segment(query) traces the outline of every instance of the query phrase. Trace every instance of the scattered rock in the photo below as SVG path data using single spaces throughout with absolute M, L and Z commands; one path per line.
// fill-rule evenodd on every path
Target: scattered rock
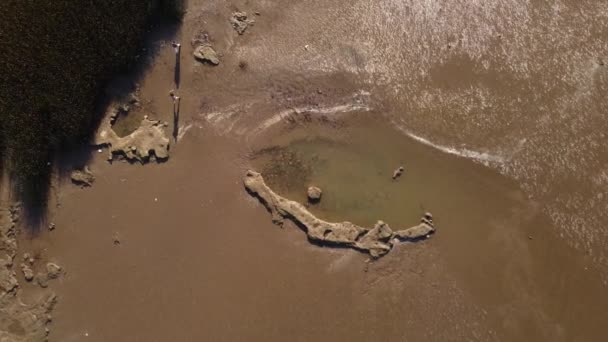
M 129 95 L 129 99 L 128 102 L 133 105 L 139 105 L 140 101 L 139 97 L 137 93 L 132 93 Z
M 54 263 L 50 262 L 46 264 L 47 275 L 49 279 L 57 279 L 62 273 L 62 267 Z
M 248 192 L 259 199 L 271 213 L 273 221 L 277 224 L 282 225 L 286 217 L 304 227 L 309 239 L 313 241 L 345 246 L 368 252 L 374 258 L 379 258 L 392 250 L 394 239 L 414 241 L 430 236 L 435 230 L 430 213 L 431 221 L 426 215 L 421 219 L 421 223 L 416 226 L 406 229 L 394 231 L 385 223 L 380 221 L 372 228 L 361 227 L 349 222 L 331 223 L 318 219 L 301 204 L 282 197 L 271 190 L 265 183 L 261 174 L 254 171 L 248 170 L 244 178 L 244 185 Z
M 425 238 L 425 239 L 430 237 L 430 235 L 434 233 L 434 225 L 430 222 L 422 218 L 420 224 L 410 228 L 402 230 L 396 231 L 394 232 L 393 236 L 398 239 L 404 241 L 412 240 L 416 240 Z
M 247 13 L 243 12 L 234 12 L 231 17 L 230 21 L 234 29 L 236 30 L 239 35 L 241 35 L 245 32 L 248 27 L 253 25 L 255 21 L 254 19 L 248 19 Z M 258 12 L 255 13 L 259 16 Z
M 13 260 L 11 257 L 8 257 L 4 258 L 0 258 L 0 267 L 5 266 L 3 267 L 10 268 L 13 266 Z
M 320 201 L 322 195 L 322 191 L 320 188 L 313 186 L 312 186 L 308 188 L 307 193 L 309 202 L 314 203 L 316 203 Z
M 424 222 L 428 223 L 429 225 L 433 225 L 433 217 L 431 213 L 430 212 L 426 212 L 423 217 L 422 220 Z
M 23 256 L 23 261 L 26 262 L 30 263 L 31 266 L 34 262 L 34 258 L 28 253 L 24 253 Z
M 200 45 L 212 45 L 210 36 L 208 31 L 202 30 L 195 34 L 191 40 L 191 46 L 194 48 Z
M 17 248 L 16 235 L 15 228 L 15 224 L 17 220 L 18 213 L 19 207 L 14 207 L 8 210 L 4 208 L 0 207 L 0 257 L 5 257 L 12 260 L 15 256 Z
M 15 272 L 14 272 L 9 268 L 5 265 L 4 267 L 0 268 L 0 300 L 6 296 L 11 296 L 17 291 L 18 287 L 18 283 Z
M 47 274 L 40 272 L 38 272 L 35 277 L 35 280 L 38 285 L 43 288 L 47 288 L 48 286 L 48 284 L 49 278 Z
M 28 264 L 24 263 L 21 264 L 21 269 L 23 273 L 25 280 L 28 281 L 28 282 L 33 280 L 34 276 L 34 275 L 33 271 Z
M 49 230 L 52 231 L 56 228 L 56 225 L 55 224 L 51 222 L 48 227 Z
M 119 105 L 118 109 L 121 114 L 126 114 L 130 111 L 131 107 L 129 104 L 125 103 L 124 103 L 120 105 Z
M 0 311 L 0 341 L 13 341 L 17 342 L 34 341 L 47 341 L 49 333 L 49 324 L 52 318 L 51 313 L 56 302 L 56 296 L 52 293 L 47 293 L 32 304 L 27 304 L 23 303 L 18 295 L 3 298 L 3 302 Z
M 401 166 L 400 167 L 396 169 L 393 173 L 392 179 L 395 180 L 399 178 L 403 173 L 404 172 L 404 168 L 405 167 Z
M 18 209 L 16 208 L 8 210 L 0 206 L 0 302 L 1 304 L 5 297 L 12 297 L 15 295 L 18 288 L 18 284 L 15 272 L 11 269 L 13 265 L 13 260 L 16 256 L 17 246 L 15 230 L 15 223 Z
M 200 45 L 195 49 L 193 54 L 196 59 L 202 62 L 207 62 L 213 65 L 218 65 L 220 62 L 217 52 L 209 45 Z
M 114 246 L 115 245 L 120 245 L 121 242 L 119 233 L 117 232 L 115 233 L 114 233 L 112 238 Z
M 70 176 L 73 183 L 82 187 L 88 187 L 92 185 L 95 180 L 95 178 L 93 174 L 87 166 L 86 166 L 81 170 L 73 170 Z

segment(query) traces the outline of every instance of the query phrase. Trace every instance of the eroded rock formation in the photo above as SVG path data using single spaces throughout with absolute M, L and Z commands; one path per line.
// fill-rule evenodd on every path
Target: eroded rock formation
M 102 123 L 96 137 L 95 146 L 109 146 L 109 155 L 108 159 L 112 160 L 115 155 L 120 155 L 131 161 L 148 162 L 153 155 L 157 160 L 166 160 L 169 156 L 169 140 L 166 136 L 164 130 L 165 124 L 155 120 L 151 120 L 146 116 L 141 122 L 139 127 L 132 133 L 124 137 L 118 136 L 111 126 L 116 117 L 119 109 L 112 108 Z
M 320 201 L 322 194 L 322 190 L 319 188 L 314 186 L 310 186 L 307 191 L 307 195 L 309 202 L 314 203 L 316 203 Z
M 238 34 L 241 35 L 245 32 L 248 27 L 254 24 L 255 20 L 253 19 L 249 19 L 247 13 L 243 12 L 234 12 L 231 17 L 230 21 L 233 27 Z
M 394 231 L 385 223 L 379 220 L 373 228 L 361 227 L 349 222 L 332 223 L 321 220 L 308 211 L 303 205 L 279 196 L 266 185 L 261 174 L 249 169 L 244 178 L 244 185 L 250 194 L 254 195 L 264 204 L 271 214 L 274 223 L 282 225 L 285 218 L 290 219 L 303 228 L 306 232 L 310 240 L 317 242 L 345 246 L 368 252 L 374 259 L 383 256 L 391 250 L 396 240 L 408 240 L 413 241 L 429 237 L 435 230 L 431 215 L 427 213 L 422 219 L 420 224 L 407 229 Z
M 211 64 L 214 65 L 218 65 L 220 62 L 219 57 L 216 51 L 209 45 L 201 45 L 197 47 L 196 47 L 193 53 L 194 57 L 198 60 L 202 62 L 206 62 Z
M 392 179 L 395 180 L 397 180 L 403 174 L 404 170 L 405 170 L 403 166 L 398 167 L 393 173 Z
M 82 187 L 87 187 L 92 185 L 95 180 L 95 178 L 93 174 L 86 165 L 82 170 L 74 170 L 72 171 L 70 176 L 73 183 Z
M 0 341 L 29 342 L 46 341 L 48 336 L 48 325 L 51 320 L 51 313 L 56 301 L 56 295 L 46 290 L 37 301 L 29 304 L 22 302 L 20 295 L 19 286 L 13 264 L 16 255 L 17 247 L 15 232 L 15 224 L 17 212 L 16 208 L 7 209 L 0 205 Z M 24 276 L 29 278 L 29 273 Z

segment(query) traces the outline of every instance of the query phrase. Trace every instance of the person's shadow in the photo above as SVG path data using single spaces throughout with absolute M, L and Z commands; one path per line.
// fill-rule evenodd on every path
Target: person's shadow
M 179 88 L 180 82 L 180 67 L 181 47 L 179 47 L 177 52 L 176 55 L 176 59 L 174 71 L 174 80 L 176 88 L 177 89 Z
M 174 141 L 177 142 L 179 126 L 179 114 L 180 100 L 182 99 L 178 99 L 174 102 L 173 113 L 173 133 Z

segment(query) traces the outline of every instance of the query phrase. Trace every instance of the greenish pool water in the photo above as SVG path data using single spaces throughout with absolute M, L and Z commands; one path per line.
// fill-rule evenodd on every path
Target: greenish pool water
M 406 228 L 418 223 L 422 214 L 427 211 L 433 214 L 437 232 L 427 243 L 438 250 L 452 272 L 485 308 L 495 308 L 496 327 L 502 327 L 507 320 L 519 327 L 506 334 L 534 336 L 542 336 L 546 333 L 539 330 L 544 325 L 543 320 L 587 325 L 584 320 L 573 323 L 566 318 L 572 309 L 579 313 L 602 310 L 600 305 L 589 306 L 596 300 L 591 296 L 573 298 L 572 293 L 598 293 L 600 284 L 590 273 L 585 273 L 584 259 L 557 237 L 548 220 L 535 203 L 525 197 L 514 181 L 468 159 L 450 155 L 418 143 L 378 120 L 356 121 L 346 128 L 332 129 L 319 126 L 297 127 L 272 138 L 265 148 L 255 153 L 252 162 L 254 168 L 262 172 L 268 185 L 284 197 L 306 204 L 306 188 L 312 184 L 324 190 L 320 203 L 309 206 L 312 213 L 328 221 L 348 221 L 368 227 L 381 218 L 394 229 Z M 397 181 L 392 180 L 393 170 L 404 165 L 405 171 Z M 571 297 L 570 311 L 553 305 Z M 555 288 L 556 281 L 569 285 Z M 547 333 L 558 335 L 559 330 Z M 515 315 L 515 310 L 526 314 Z M 524 302 L 521 298 L 533 298 Z M 559 272 L 563 268 L 570 272 Z M 573 281 L 578 278 L 586 282 Z
M 321 203 L 309 205 L 311 212 L 324 219 L 332 221 L 349 221 L 361 225 L 369 226 L 382 219 L 395 229 L 405 228 L 417 224 L 422 214 L 427 211 L 465 210 L 464 200 L 470 197 L 470 192 L 483 191 L 483 182 L 474 183 L 475 175 L 449 171 L 449 167 L 456 168 L 463 163 L 470 169 L 472 162 L 450 157 L 413 141 L 396 131 L 382 127 L 355 127 L 348 128 L 346 134 L 336 134 L 332 131 L 318 130 L 294 131 L 284 136 L 271 147 L 259 151 L 254 159 L 254 166 L 262 172 L 268 184 L 280 194 L 287 198 L 306 203 L 306 189 L 312 185 L 319 187 L 324 191 Z M 392 180 L 393 171 L 402 165 L 406 170 L 398 180 Z M 442 194 L 447 191 L 451 192 L 449 200 Z M 473 165 L 473 169 L 484 169 Z

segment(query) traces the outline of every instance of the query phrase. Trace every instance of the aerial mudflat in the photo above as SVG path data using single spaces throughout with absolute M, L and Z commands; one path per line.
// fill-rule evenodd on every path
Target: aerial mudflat
M 3 67 L 0 109 L 4 124 L 0 129 L 3 176 L 0 206 L 0 339 L 23 341 L 377 341 L 603 341 L 605 337 L 608 273 L 606 120 L 608 80 L 607 10 L 602 2 L 446 1 L 327 1 L 269 2 L 200 0 L 151 2 L 115 1 L 77 10 L 54 2 L 39 4 L 44 20 L 14 20 L 29 3 L 1 4 L 3 44 L 37 38 L 30 45 L 46 51 L 43 64 L 21 43 L 0 49 Z

